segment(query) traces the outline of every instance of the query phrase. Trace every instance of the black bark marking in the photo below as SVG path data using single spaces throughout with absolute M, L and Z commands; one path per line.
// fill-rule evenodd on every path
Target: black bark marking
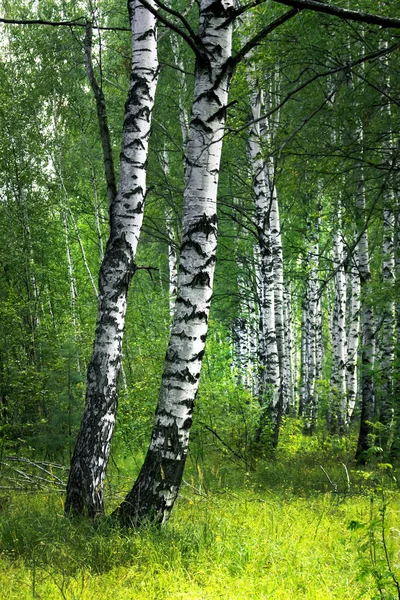
M 195 102 L 199 102 L 200 100 L 204 98 L 208 101 L 213 102 L 213 101 L 217 103 L 217 104 L 221 106 L 221 101 L 219 97 L 214 91 L 212 88 L 210 89 L 205 91 L 200 94 L 196 97 Z
M 197 241 L 190 239 L 184 240 L 181 246 L 180 253 L 183 254 L 184 250 L 187 248 L 194 249 L 198 255 L 199 255 L 204 258 L 208 257 L 208 253 L 204 251 L 200 243 L 196 242 Z
M 187 323 L 193 320 L 195 320 L 204 321 L 206 324 L 208 321 L 208 315 L 206 312 L 202 311 L 197 311 L 197 307 L 194 307 L 194 309 L 190 314 L 183 316 L 182 320 L 186 322 Z
M 192 126 L 197 129 L 201 129 L 206 133 L 213 133 L 213 129 L 207 125 L 205 121 L 204 121 L 198 117 L 194 117 L 191 122 L 191 126 Z
M 179 296 L 176 300 L 175 304 L 182 304 L 187 307 L 190 308 L 191 308 L 194 306 L 192 302 L 188 299 L 185 299 L 181 296 Z M 182 336 L 185 336 L 186 338 L 187 339 L 193 339 L 189 336 L 186 336 L 186 335 L 182 330 Z
M 210 287 L 210 275 L 206 272 L 200 272 L 194 276 L 192 280 L 189 284 L 192 287 Z

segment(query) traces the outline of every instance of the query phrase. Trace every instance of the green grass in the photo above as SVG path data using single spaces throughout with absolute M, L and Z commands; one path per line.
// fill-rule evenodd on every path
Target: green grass
M 254 472 L 247 473 L 225 460 L 209 465 L 189 464 L 180 498 L 168 525 L 160 530 L 150 528 L 137 532 L 122 530 L 106 518 L 93 524 L 84 520 L 68 520 L 63 515 L 62 497 L 52 494 L 19 494 L 3 499 L 0 526 L 0 599 L 40 598 L 45 599 L 187 599 L 302 599 L 313 600 L 397 598 L 387 566 L 381 536 L 381 506 L 387 504 L 384 521 L 387 547 L 393 571 L 397 573 L 400 559 L 400 541 L 398 533 L 400 502 L 395 479 L 385 468 L 360 473 L 347 464 L 350 480 L 350 491 L 343 462 L 347 460 L 346 448 L 338 446 L 336 455 L 331 441 L 325 449 L 321 440 L 318 445 L 283 446 L 274 459 L 260 460 Z M 380 596 L 377 581 L 383 589 Z M 322 464 L 331 481 L 321 469 Z

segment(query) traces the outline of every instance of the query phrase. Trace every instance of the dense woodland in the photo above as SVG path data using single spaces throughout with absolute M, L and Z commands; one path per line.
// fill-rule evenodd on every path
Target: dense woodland
M 397 569 L 400 542 L 385 539 L 387 497 L 398 503 L 396 470 L 400 457 L 400 145 L 400 11 L 396 1 L 354 0 L 332 4 L 307 0 L 161 2 L 156 0 L 58 2 L 2 1 L 0 21 L 0 500 L 21 506 L 21 494 L 44 485 L 57 488 L 66 516 L 100 517 L 106 513 L 128 529 L 166 523 L 183 485 L 201 499 L 210 488 L 244 478 L 245 485 L 305 491 L 299 482 L 302 477 L 314 485 L 311 465 L 319 472 L 317 485 L 334 494 L 379 490 L 380 518 L 351 516 L 350 530 L 367 527 L 370 589 L 345 592 L 309 587 L 247 592 L 188 592 L 187 598 L 290 598 L 294 593 L 303 598 L 400 598 Z M 61 597 L 95 597 L 70 589 L 64 574 L 50 576 Z M 164 597 L 158 589 L 127 597 Z M 167 544 L 155 527 L 151 543 Z M 35 597 L 35 579 L 30 578 L 31 596 Z M 60 528 L 75 527 L 68 519 Z M 184 554 L 182 530 L 178 542 Z

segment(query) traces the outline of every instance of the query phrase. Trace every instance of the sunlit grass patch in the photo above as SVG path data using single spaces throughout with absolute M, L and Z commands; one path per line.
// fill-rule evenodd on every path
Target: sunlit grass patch
M 161 529 L 150 527 L 137 531 L 121 529 L 113 519 L 105 518 L 93 522 L 83 519 L 68 520 L 63 514 L 63 498 L 56 494 L 17 494 L 6 497 L 0 516 L 0 599 L 44 598 L 49 599 L 171 599 L 208 600 L 285 599 L 324 600 L 392 598 L 393 584 L 385 556 L 387 550 L 394 575 L 400 570 L 400 537 L 398 529 L 400 502 L 395 470 L 383 465 L 359 471 L 347 457 L 346 447 L 340 455 L 340 440 L 326 442 L 327 450 L 318 454 L 316 441 L 306 451 L 301 440 L 290 441 L 290 435 L 276 454 L 256 460 L 252 471 L 232 466 L 226 459 L 210 454 L 209 463 L 189 461 L 179 500 L 167 525 Z M 120 470 L 118 481 L 110 483 L 108 505 L 113 508 L 123 496 L 124 469 Z M 382 526 L 386 534 L 386 550 L 382 542 Z M 376 556 L 375 564 L 371 563 L 371 554 Z M 384 595 L 378 596 L 380 584 Z M 337 454 L 331 448 L 337 443 Z

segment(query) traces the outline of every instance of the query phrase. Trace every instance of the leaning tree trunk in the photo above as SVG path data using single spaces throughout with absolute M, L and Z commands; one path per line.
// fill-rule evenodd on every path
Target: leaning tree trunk
M 91 517 L 103 512 L 103 485 L 117 409 L 117 384 L 121 366 L 121 348 L 125 321 L 127 294 L 131 278 L 135 270 L 134 260 L 142 223 L 146 184 L 146 169 L 151 118 L 158 75 L 156 19 L 138 0 L 129 0 L 133 44 L 132 72 L 125 112 L 118 192 L 110 206 L 110 235 L 99 275 L 99 297 L 97 323 L 92 357 L 88 368 L 85 410 L 72 459 L 66 494 L 65 513 L 70 514 L 82 514 L 87 512 Z
M 197 57 L 194 95 L 187 153 L 178 291 L 174 316 L 150 445 L 143 465 L 136 482 L 117 512 L 122 523 L 132 526 L 138 526 L 149 521 L 160 525 L 168 519 L 179 490 L 187 454 L 194 402 L 198 388 L 208 326 L 208 318 L 213 285 L 217 237 L 216 199 L 229 81 L 229 76 L 226 63 L 231 54 L 232 23 L 229 17 L 233 7 L 232 0 L 201 0 L 199 38 L 204 55 Z

